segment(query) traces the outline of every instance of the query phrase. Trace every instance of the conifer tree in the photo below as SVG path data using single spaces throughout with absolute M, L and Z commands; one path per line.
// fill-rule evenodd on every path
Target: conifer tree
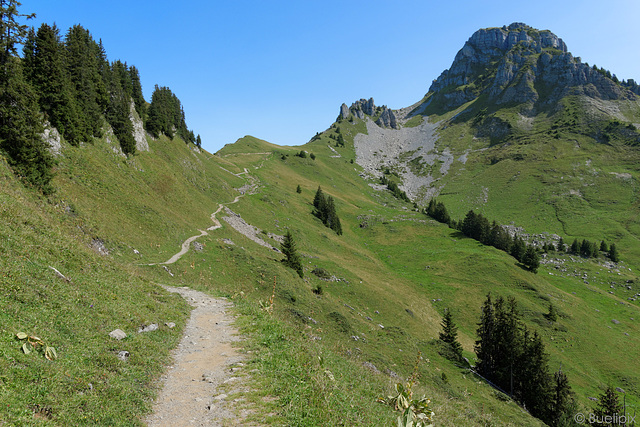
M 476 368 L 479 373 L 487 378 L 491 378 L 494 372 L 495 358 L 495 347 L 494 334 L 495 326 L 494 309 L 490 292 L 483 305 L 481 317 L 477 332 L 478 339 L 475 346 L 475 351 L 478 361 L 476 364 Z
M 320 210 L 320 205 L 323 199 L 324 199 L 324 195 L 320 186 L 319 186 L 315 194 L 313 202 L 313 205 L 316 210 Z
M 530 271 L 536 273 L 540 263 L 540 259 L 538 253 L 533 245 L 527 245 L 525 253 L 521 261 Z
M 566 250 L 565 245 L 565 243 L 562 237 L 560 237 L 558 244 L 557 250 L 561 252 L 564 252 Z
M 296 191 L 299 195 L 302 191 L 302 189 L 300 185 L 298 183 L 296 190 Z
M 439 339 L 449 345 L 456 357 L 458 361 L 463 361 L 462 352 L 462 347 L 457 339 L 457 327 L 453 321 L 450 309 L 446 309 L 443 318 L 441 325 L 443 330 L 439 334 Z
M 95 42 L 88 31 L 78 24 L 68 30 L 65 39 L 66 62 L 70 80 L 74 90 L 74 97 L 78 105 L 79 117 L 82 124 L 84 135 L 102 136 L 102 114 L 108 108 L 109 96 L 107 89 L 107 84 L 110 80 L 109 67 L 103 47 Z
M 615 243 L 611 243 L 611 244 L 609 247 L 609 258 L 614 262 L 618 262 L 620 261 L 618 252 Z
M 127 80 L 128 76 L 126 65 L 119 61 L 115 61 L 112 65 L 111 76 L 108 87 L 109 89 L 110 97 L 105 116 L 112 128 L 115 135 L 118 139 L 122 150 L 124 154 L 129 155 L 135 154 L 136 148 L 136 144 L 133 135 L 133 125 L 130 119 L 130 97 L 126 94 L 126 89 L 122 87 L 122 82 Z
M 18 19 L 22 17 L 30 18 L 36 15 L 23 15 L 18 12 L 18 8 L 22 3 L 14 0 L 0 0 L 0 149 L 7 154 L 9 163 L 16 174 L 45 193 L 53 192 L 50 182 L 52 175 L 51 169 L 54 162 L 46 147 L 41 135 L 43 128 L 39 115 L 39 110 L 36 96 L 24 77 L 21 62 L 17 55 L 16 45 L 22 43 L 27 33 L 26 25 L 18 24 Z
M 549 403 L 552 398 L 552 390 L 551 377 L 548 367 L 548 355 L 545 350 L 544 345 L 540 336 L 535 330 L 532 336 L 527 334 L 528 339 L 524 340 L 521 359 L 519 363 L 520 369 L 519 376 L 521 400 L 533 415 L 543 420 L 549 419 Z
M 560 427 L 572 425 L 573 419 L 576 413 L 574 396 L 570 386 L 566 375 L 560 370 L 554 374 L 552 386 L 553 397 L 551 402 L 549 416 L 546 422 L 553 427 Z
M 511 246 L 510 253 L 514 258 L 520 262 L 522 261 L 526 252 L 526 246 L 524 242 L 521 238 L 514 234 L 513 241 Z
M 609 249 L 605 241 L 603 239 L 600 244 L 600 246 L 599 250 L 603 252 L 608 252 L 609 250 Z
M 285 257 L 282 261 L 284 265 L 291 268 L 296 271 L 301 278 L 303 277 L 303 270 L 301 262 L 298 253 L 297 255 L 296 245 L 292 235 L 288 229 L 281 247 L 281 251 Z
M 42 24 L 36 33 L 31 29 L 23 49 L 25 73 L 29 81 L 35 89 L 38 96 L 40 108 L 45 114 L 45 118 L 60 132 L 69 143 L 76 145 L 90 136 L 83 133 L 77 106 L 72 94 L 72 85 L 66 70 L 64 47 L 60 40 L 59 31 L 55 25 L 52 27 L 47 24 Z
M 577 239 L 574 239 L 574 240 L 571 245 L 570 251 L 575 254 L 579 254 L 580 249 L 580 245 Z
M 623 413 L 624 409 L 618 400 L 618 397 L 613 387 L 609 385 L 599 397 L 597 406 L 594 408 L 593 412 L 597 419 L 603 420 L 607 417 L 620 417 Z M 619 425 L 618 423 L 612 423 L 610 424 L 595 424 L 600 426 Z
M 40 118 L 36 95 L 23 77 L 21 64 L 17 58 L 8 58 L 6 63 L 0 69 L 0 147 L 8 156 L 8 161 L 17 175 L 46 194 L 51 193 L 53 189 L 50 184 L 54 161 L 41 136 L 44 130 Z

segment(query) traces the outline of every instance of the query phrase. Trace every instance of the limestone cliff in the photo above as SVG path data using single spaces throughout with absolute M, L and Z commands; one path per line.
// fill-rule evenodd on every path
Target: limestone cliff
M 581 62 L 581 59 L 568 52 L 566 44 L 559 37 L 547 30 L 537 30 L 521 23 L 513 23 L 507 27 L 482 29 L 474 33 L 457 54 L 450 68 L 442 73 L 432 84 L 429 90 L 438 96 L 443 102 L 445 108 L 455 108 L 483 94 L 496 104 L 515 103 L 535 103 L 541 99 L 540 87 L 544 86 L 545 96 L 556 100 L 568 94 L 584 95 L 605 100 L 622 99 L 630 99 L 635 96 L 631 90 L 615 81 L 604 72 Z

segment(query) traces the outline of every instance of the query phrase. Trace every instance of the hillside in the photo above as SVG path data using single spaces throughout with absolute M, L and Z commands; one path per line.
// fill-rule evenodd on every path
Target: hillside
M 0 420 L 10 425 L 142 425 L 157 392 L 159 378 L 184 329 L 189 310 L 187 303 L 158 285 L 184 286 L 233 300 L 244 339 L 238 347 L 248 357 L 250 389 L 228 400 L 253 409 L 252 423 L 282 425 L 393 425 L 396 414 L 375 400 L 392 393 L 392 386 L 418 371 L 415 394 L 429 396 L 437 425 L 542 425 L 541 421 L 450 357 L 438 338 L 445 309 L 453 313 L 465 357 L 475 365 L 476 332 L 486 294 L 516 298 L 524 325 L 538 331 L 549 355 L 549 370 L 565 372 L 577 398 L 576 412 L 589 413 L 606 385 L 624 389 L 628 414 L 640 404 L 640 377 L 634 355 L 640 351 L 638 259 L 637 146 L 638 101 L 633 84 L 617 82 L 598 71 L 564 91 L 544 85 L 544 61 L 587 72 L 555 35 L 516 25 L 477 32 L 421 101 L 405 109 L 391 110 L 366 99 L 341 108 L 337 121 L 301 147 L 280 147 L 247 135 L 213 155 L 178 136 L 144 134 L 146 148 L 125 156 L 108 132 L 86 144 L 71 144 L 62 136 L 50 195 L 22 185 L 3 158 L 0 164 L 1 295 L 0 385 Z M 586 239 L 617 244 L 621 261 L 613 264 L 604 252 L 591 259 L 564 252 L 547 253 L 535 275 L 507 253 L 482 244 L 420 212 L 432 196 L 445 203 L 453 217 L 461 220 L 470 208 L 500 223 L 514 225 L 527 240 Z M 317 187 L 334 199 L 343 230 L 340 236 L 312 214 Z M 23 354 L 17 332 L 38 336 L 57 349 L 58 358 L 52 362 L 37 354 Z M 294 237 L 303 267 L 303 278 L 282 263 L 281 240 L 288 231 Z M 211 226 L 214 211 L 221 227 L 198 238 L 174 265 L 157 265 L 178 252 L 184 241 Z M 407 203 L 379 183 L 384 175 L 412 199 Z M 170 322 L 178 325 L 148 334 L 136 333 L 144 325 Z M 118 327 L 130 336 L 117 342 L 107 334 Z M 499 49 L 489 43 L 498 32 L 504 36 Z M 550 304 L 557 313 L 557 321 L 547 320 Z M 116 357 L 123 349 L 132 355 L 126 362 Z

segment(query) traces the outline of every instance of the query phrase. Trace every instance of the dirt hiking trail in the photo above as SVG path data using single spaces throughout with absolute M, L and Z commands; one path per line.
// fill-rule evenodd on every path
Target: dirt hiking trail
M 233 343 L 240 341 L 238 332 L 232 324 L 234 319 L 227 311 L 233 304 L 224 298 L 213 298 L 201 292 L 184 287 L 178 288 L 162 285 L 167 291 L 181 294 L 194 307 L 180 343 L 172 353 L 173 363 L 162 378 L 163 388 L 154 404 L 153 413 L 146 420 L 147 426 L 225 426 L 248 425 L 243 419 L 251 412 L 247 409 L 241 410 L 235 407 L 243 400 L 239 399 L 229 401 L 227 393 L 238 391 L 242 388 L 242 377 L 238 376 L 244 368 L 244 356 L 234 348 Z M 219 386 L 225 386 L 223 391 Z

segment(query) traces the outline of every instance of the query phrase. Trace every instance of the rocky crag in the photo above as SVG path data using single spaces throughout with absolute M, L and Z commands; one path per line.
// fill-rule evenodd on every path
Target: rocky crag
M 582 95 L 605 100 L 632 99 L 636 96 L 631 89 L 638 89 L 632 81 L 629 86 L 620 84 L 615 77 L 602 70 L 582 62 L 580 57 L 575 57 L 569 52 L 563 40 L 548 30 L 536 30 L 522 23 L 514 23 L 500 28 L 482 29 L 474 33 L 457 54 L 451 67 L 443 72 L 432 84 L 429 91 L 441 98 L 446 108 L 453 109 L 485 93 L 495 104 L 518 103 L 553 102 L 569 94 Z M 541 87 L 551 91 L 544 95 L 539 92 Z
M 379 177 L 389 169 L 401 179 L 400 188 L 420 205 L 443 190 L 450 165 L 457 161 L 464 164 L 469 154 L 476 150 L 507 143 L 532 131 L 540 113 L 551 121 L 542 128 L 545 135 L 559 137 L 558 129 L 588 136 L 599 142 L 607 143 L 616 138 L 625 144 L 640 145 L 640 127 L 636 113 L 640 112 L 640 87 L 633 80 L 621 81 L 608 71 L 582 62 L 581 58 L 573 56 L 562 39 L 548 30 L 537 30 L 520 22 L 507 26 L 477 30 L 456 55 L 451 66 L 432 82 L 428 92 L 422 100 L 412 106 L 397 110 L 376 106 L 373 99 L 360 99 L 349 106 L 343 103 L 337 120 L 365 120 L 367 132 L 354 138 L 357 163 L 361 165 L 369 177 Z M 457 124 L 462 124 L 455 143 L 442 136 L 446 129 Z M 567 98 L 575 105 L 573 112 L 564 112 Z M 451 117 L 436 123 L 431 114 Z M 473 136 L 469 142 L 462 143 L 465 133 Z

